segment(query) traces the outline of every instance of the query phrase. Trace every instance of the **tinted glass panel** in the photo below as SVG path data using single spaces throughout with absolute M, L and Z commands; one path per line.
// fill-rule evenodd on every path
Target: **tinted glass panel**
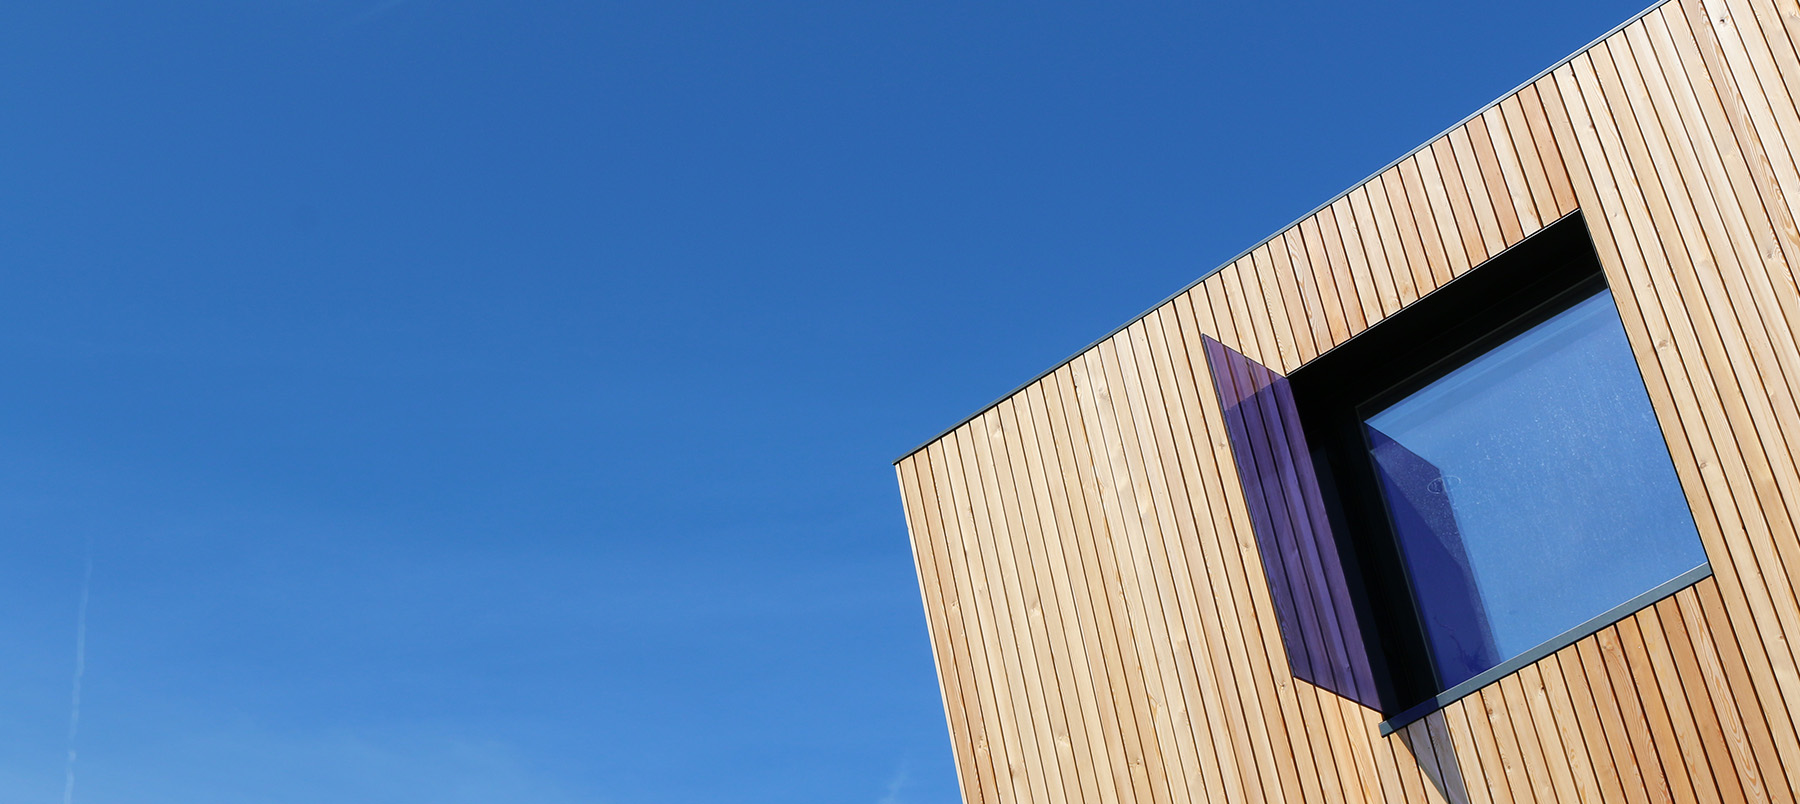
M 1291 672 L 1296 677 L 1374 709 L 1381 703 L 1362 628 L 1351 601 L 1345 566 L 1328 516 L 1288 378 L 1209 337 L 1203 337 L 1263 564 Z
M 1364 420 L 1365 432 L 1442 683 L 1447 688 L 1525 651 L 1704 562 L 1702 548 L 1611 297 L 1603 290 L 1475 357 Z

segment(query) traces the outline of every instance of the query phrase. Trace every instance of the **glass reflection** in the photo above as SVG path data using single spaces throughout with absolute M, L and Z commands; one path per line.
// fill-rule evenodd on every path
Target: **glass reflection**
M 1705 556 L 1610 294 L 1603 290 L 1462 365 L 1364 420 L 1365 431 L 1443 686 L 1450 687 L 1527 650 L 1701 563 Z

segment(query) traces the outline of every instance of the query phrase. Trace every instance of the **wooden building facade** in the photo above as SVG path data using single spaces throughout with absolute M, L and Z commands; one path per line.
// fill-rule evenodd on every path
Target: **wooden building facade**
M 1276 802 L 1795 802 L 1800 785 L 1800 351 L 1800 0 L 1667 0 L 898 462 L 897 468 L 964 800 L 973 804 Z M 1309 677 L 1282 631 L 1279 595 L 1301 594 L 1273 586 L 1255 500 L 1216 371 L 1228 352 L 1267 368 L 1273 381 L 1296 373 L 1570 221 L 1591 240 L 1704 551 L 1706 563 L 1490 676 L 1405 709 Z

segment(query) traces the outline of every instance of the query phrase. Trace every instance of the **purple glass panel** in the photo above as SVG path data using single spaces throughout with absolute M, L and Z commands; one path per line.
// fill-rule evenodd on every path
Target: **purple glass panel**
M 1225 414 L 1228 432 L 1238 462 L 1241 481 L 1250 504 L 1249 509 L 1291 669 L 1296 677 L 1312 680 L 1321 676 L 1313 670 L 1312 657 L 1324 657 L 1322 641 L 1317 638 L 1316 618 L 1300 591 L 1306 587 L 1295 541 L 1283 511 L 1266 503 L 1268 495 L 1275 491 L 1266 480 L 1272 477 L 1272 449 L 1257 450 L 1252 447 L 1267 440 L 1248 432 L 1252 422 L 1260 426 L 1261 415 L 1245 416 L 1246 403 L 1255 414 L 1254 387 L 1245 360 L 1229 358 L 1223 346 L 1209 339 L 1206 343 Z
M 1358 690 L 1362 697 L 1345 695 L 1373 708 L 1377 707 L 1374 679 L 1359 622 L 1350 599 L 1348 583 L 1336 540 L 1325 512 L 1324 502 L 1299 419 L 1297 407 L 1288 381 L 1265 368 L 1271 377 L 1271 386 L 1287 438 L 1287 455 L 1291 457 L 1286 463 L 1294 472 L 1294 482 L 1309 523 L 1315 536 L 1310 542 L 1317 555 L 1318 576 L 1323 578 L 1335 617 L 1334 627 L 1326 632 L 1336 640 L 1339 672 L 1346 676 L 1349 689 Z
M 1323 500 L 1286 378 L 1208 337 L 1205 346 L 1239 472 L 1293 676 L 1372 708 L 1379 707 L 1366 647 L 1350 600 L 1342 560 L 1324 512 Z
M 1394 530 L 1404 553 L 1421 617 L 1425 618 L 1439 677 L 1445 687 L 1453 686 L 1499 664 L 1502 660 L 1460 532 L 1451 499 L 1451 483 L 1438 468 L 1373 427 L 1364 424 Z

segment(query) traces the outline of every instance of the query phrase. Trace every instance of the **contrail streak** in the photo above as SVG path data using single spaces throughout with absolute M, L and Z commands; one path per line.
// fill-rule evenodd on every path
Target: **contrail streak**
M 85 649 L 88 608 L 94 560 L 94 545 L 91 535 L 87 541 L 79 600 L 76 632 L 75 665 L 72 685 L 70 714 L 67 743 L 67 756 L 65 773 L 64 804 L 72 804 L 75 784 L 76 744 L 80 715 L 82 684 L 85 668 Z

